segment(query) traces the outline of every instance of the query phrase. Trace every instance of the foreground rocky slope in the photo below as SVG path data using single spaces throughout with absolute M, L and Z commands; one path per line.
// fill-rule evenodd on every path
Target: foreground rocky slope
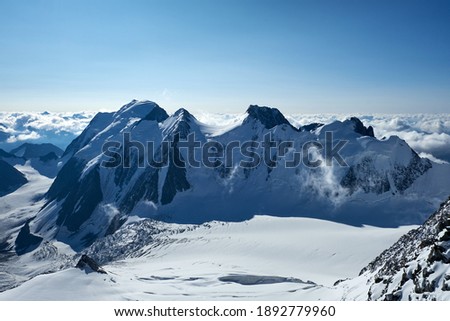
M 369 280 L 369 288 L 367 295 L 367 300 L 450 300 L 450 197 L 422 226 L 409 232 L 403 236 L 393 245 L 382 253 L 365 268 L 361 272 L 360 278 Z

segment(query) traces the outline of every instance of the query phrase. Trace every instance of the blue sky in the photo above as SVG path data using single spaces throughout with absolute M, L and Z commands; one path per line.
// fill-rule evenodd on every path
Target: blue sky
M 0 110 L 83 110 L 116 109 L 132 99 L 151 99 L 170 111 L 182 106 L 194 111 L 241 112 L 250 104 L 275 106 L 287 113 L 356 112 L 378 113 L 393 112 L 450 112 L 450 1 L 391 1 L 376 0 L 352 1 L 322 0 L 300 1 L 269 1 L 265 0 L 215 1 L 132 0 L 86 1 L 30 1 L 0 0 Z

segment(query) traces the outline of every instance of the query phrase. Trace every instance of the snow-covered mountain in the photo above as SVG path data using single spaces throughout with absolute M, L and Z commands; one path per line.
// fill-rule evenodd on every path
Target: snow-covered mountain
M 316 123 L 295 128 L 276 108 L 251 106 L 236 121 L 223 126 L 207 126 L 183 108 L 169 116 L 160 106 L 148 101 L 133 101 L 116 112 L 98 114 L 57 160 L 63 166 L 54 181 L 33 169 L 31 160 L 2 151 L 0 156 L 13 170 L 22 172 L 27 182 L 0 200 L 0 300 L 60 299 L 145 300 L 209 299 L 362 300 L 448 300 L 449 264 L 448 234 L 450 199 L 427 220 L 440 201 L 448 197 L 449 164 L 438 164 L 421 158 L 402 140 L 396 137 L 378 139 L 374 137 L 376 128 L 367 127 L 356 117 L 327 124 Z M 263 146 L 257 145 L 245 155 L 234 149 L 230 163 L 217 166 L 179 166 L 171 156 L 166 167 L 158 167 L 155 163 L 167 154 L 176 155 L 187 162 L 189 155 L 182 144 L 193 132 L 198 142 L 228 146 L 236 142 L 262 142 L 269 132 L 274 142 L 294 142 L 284 157 L 271 152 L 269 165 L 262 162 L 256 166 L 239 166 L 241 161 L 249 161 L 254 154 L 263 155 Z M 341 140 L 348 141 L 339 153 L 348 166 L 298 166 L 290 168 L 287 164 L 306 142 L 316 142 L 325 147 L 330 131 L 333 135 L 333 147 Z M 132 142 L 153 142 L 155 149 L 153 155 L 139 154 L 137 146 L 127 155 L 119 145 L 114 151 L 127 156 L 118 167 L 101 150 L 105 142 L 121 141 L 128 136 Z M 325 160 L 320 152 L 311 150 L 310 158 Z M 221 160 L 219 153 L 211 153 L 210 164 Z M 170 142 L 173 149 L 164 148 L 164 142 Z M 198 149 L 193 158 L 201 159 Z M 152 166 L 147 164 L 148 158 L 153 158 Z M 424 221 L 423 227 L 413 226 Z
M 149 101 L 132 101 L 114 113 L 98 113 L 79 136 L 67 148 L 62 157 L 64 164 L 46 196 L 46 204 L 23 232 L 47 240 L 55 239 L 68 243 L 75 249 L 82 249 L 99 238 L 113 233 L 132 217 L 136 216 L 180 223 L 201 223 L 213 220 L 232 221 L 243 221 L 258 213 L 279 216 L 307 216 L 348 223 L 353 225 L 368 224 L 383 226 L 393 226 L 422 223 L 444 197 L 450 186 L 450 165 L 433 163 L 418 156 L 406 142 L 395 136 L 381 140 L 375 138 L 373 127 L 366 128 L 358 118 L 351 118 L 325 125 L 317 124 L 297 129 L 275 108 L 250 106 L 240 122 L 224 128 L 213 128 L 200 122 L 184 108 L 170 116 L 158 105 Z M 262 144 L 248 149 L 246 156 L 233 149 L 231 162 L 211 167 L 202 164 L 198 167 L 174 164 L 174 155 L 185 161 L 189 156 L 179 142 L 191 135 L 195 135 L 195 140 L 202 143 L 215 142 L 225 146 L 238 142 L 262 142 L 269 134 L 275 142 L 293 142 L 283 157 L 272 152 L 267 164 L 263 162 L 256 166 L 238 166 L 242 160 L 246 161 L 256 154 L 263 155 Z M 288 163 L 306 142 L 316 142 L 326 147 L 327 134 L 333 133 L 333 147 L 340 140 L 348 141 L 340 153 L 348 166 L 320 166 L 313 168 L 302 165 L 289 168 Z M 130 166 L 101 166 L 103 162 L 110 161 L 110 157 L 101 151 L 105 142 L 122 142 L 126 133 L 130 139 L 146 146 L 151 141 L 155 148 L 153 155 L 140 154 L 136 148 L 131 148 L 128 154 L 122 148 L 115 151 L 124 154 L 122 162 Z M 168 166 L 162 167 L 146 165 L 149 156 L 155 162 L 169 154 Z M 323 155 L 312 150 L 312 158 L 323 160 Z M 210 161 L 217 162 L 220 156 L 213 154 Z M 165 149 L 163 142 L 170 142 L 172 149 Z M 201 159 L 198 149 L 194 159 Z

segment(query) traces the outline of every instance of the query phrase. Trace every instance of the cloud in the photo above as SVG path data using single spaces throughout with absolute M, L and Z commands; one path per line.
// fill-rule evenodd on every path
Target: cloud
M 38 143 L 45 142 L 50 142 L 64 149 L 87 125 L 95 114 L 95 112 L 45 112 L 41 113 L 35 112 L 0 112 L 0 130 L 5 133 L 8 137 L 5 142 L 0 143 L 0 148 L 11 149 L 26 141 L 30 141 Z
M 17 136 L 11 136 L 7 139 L 7 143 L 12 143 L 31 140 L 36 140 L 42 137 L 36 132 L 34 131 L 30 131 L 32 132 L 18 134 Z
M 209 125 L 213 127 L 226 127 L 231 125 L 234 124 L 240 120 L 242 121 L 242 114 L 237 114 L 229 113 L 231 114 L 221 113 L 199 112 L 201 113 L 196 113 L 194 116 L 201 122 L 205 124 Z
M 434 162 L 441 164 L 446 164 L 450 163 L 439 159 L 438 159 L 432 155 L 427 153 L 425 153 L 423 152 L 418 155 L 422 158 L 426 158 Z
M 427 154 L 433 156 L 437 161 L 441 160 L 450 161 L 450 114 L 418 114 L 416 115 L 375 115 L 371 119 L 363 120 L 366 123 L 373 126 L 377 137 L 388 137 L 393 135 L 397 135 L 404 140 L 415 150 L 419 153 Z
M 314 123 L 330 123 L 337 120 L 344 120 L 352 116 L 360 118 L 366 126 L 370 125 L 374 127 L 376 138 L 381 138 L 396 135 L 403 139 L 415 150 L 420 154 L 435 161 L 443 161 L 450 162 L 450 114 L 292 114 L 285 117 L 296 127 Z M 86 127 L 96 112 L 82 112 L 45 112 L 41 113 L 33 112 L 0 112 L 0 129 L 8 139 L 8 146 L 26 141 L 41 142 L 50 142 L 64 149 Z M 240 124 L 245 117 L 245 113 L 221 113 L 199 112 L 194 114 L 198 120 L 208 126 L 212 135 L 219 134 Z M 169 96 L 173 94 L 165 89 L 162 94 Z M 6 142 L 1 142 L 0 148 L 4 148 Z

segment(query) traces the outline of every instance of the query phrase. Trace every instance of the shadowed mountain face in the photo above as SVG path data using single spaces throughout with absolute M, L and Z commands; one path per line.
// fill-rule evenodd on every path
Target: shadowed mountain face
M 293 127 L 278 109 L 253 105 L 248 108 L 246 118 L 234 127 L 219 131 L 221 135 L 211 136 L 209 127 L 201 123 L 185 109 L 180 109 L 170 116 L 158 105 L 149 101 L 132 101 L 115 113 L 99 113 L 80 135 L 68 147 L 62 156 L 63 166 L 46 196 L 47 203 L 30 225 L 30 233 L 45 238 L 55 238 L 65 241 L 77 249 L 83 248 L 100 237 L 114 232 L 132 216 L 147 217 L 169 222 L 186 223 L 200 223 L 213 220 L 242 221 L 258 214 L 281 216 L 309 216 L 343 222 L 354 225 L 367 224 L 382 226 L 393 226 L 422 223 L 435 205 L 422 200 L 443 198 L 442 191 L 450 188 L 450 182 L 439 179 L 433 188 L 426 188 L 426 182 L 450 173 L 450 166 L 434 164 L 420 157 L 402 140 L 397 137 L 381 140 L 375 138 L 371 127 L 367 128 L 356 118 L 325 124 L 312 124 L 299 130 Z M 328 166 L 310 167 L 301 162 L 294 166 L 288 166 L 296 158 L 295 151 L 301 151 L 306 142 L 314 142 L 321 145 L 324 151 L 328 143 L 333 149 L 341 139 L 345 144 L 339 152 L 346 163 L 339 165 L 334 161 Z M 199 148 L 190 154 L 185 142 L 192 135 L 200 146 L 207 143 L 224 147 L 237 144 L 226 156 L 214 147 L 206 161 L 215 166 L 207 166 Z M 292 146 L 280 155 L 277 148 L 270 149 L 266 160 L 264 142 L 266 137 L 271 137 L 272 143 L 291 142 Z M 110 143 L 116 157 L 111 162 L 111 154 L 105 153 L 105 143 Z M 308 157 L 321 160 L 321 151 L 312 150 Z M 250 159 L 256 160 L 255 155 L 260 155 L 259 161 L 248 165 Z M 154 166 L 167 157 L 167 162 L 162 166 Z M 330 132 L 334 138 L 327 143 Z M 204 162 L 193 165 L 192 160 Z M 125 136 L 129 144 L 124 146 Z M 50 154 L 42 157 L 51 159 Z M 246 147 L 240 151 L 239 145 Z
M 27 180 L 23 174 L 12 166 L 6 162 L 0 159 L 0 197 L 8 194 L 16 190 L 27 182 Z

